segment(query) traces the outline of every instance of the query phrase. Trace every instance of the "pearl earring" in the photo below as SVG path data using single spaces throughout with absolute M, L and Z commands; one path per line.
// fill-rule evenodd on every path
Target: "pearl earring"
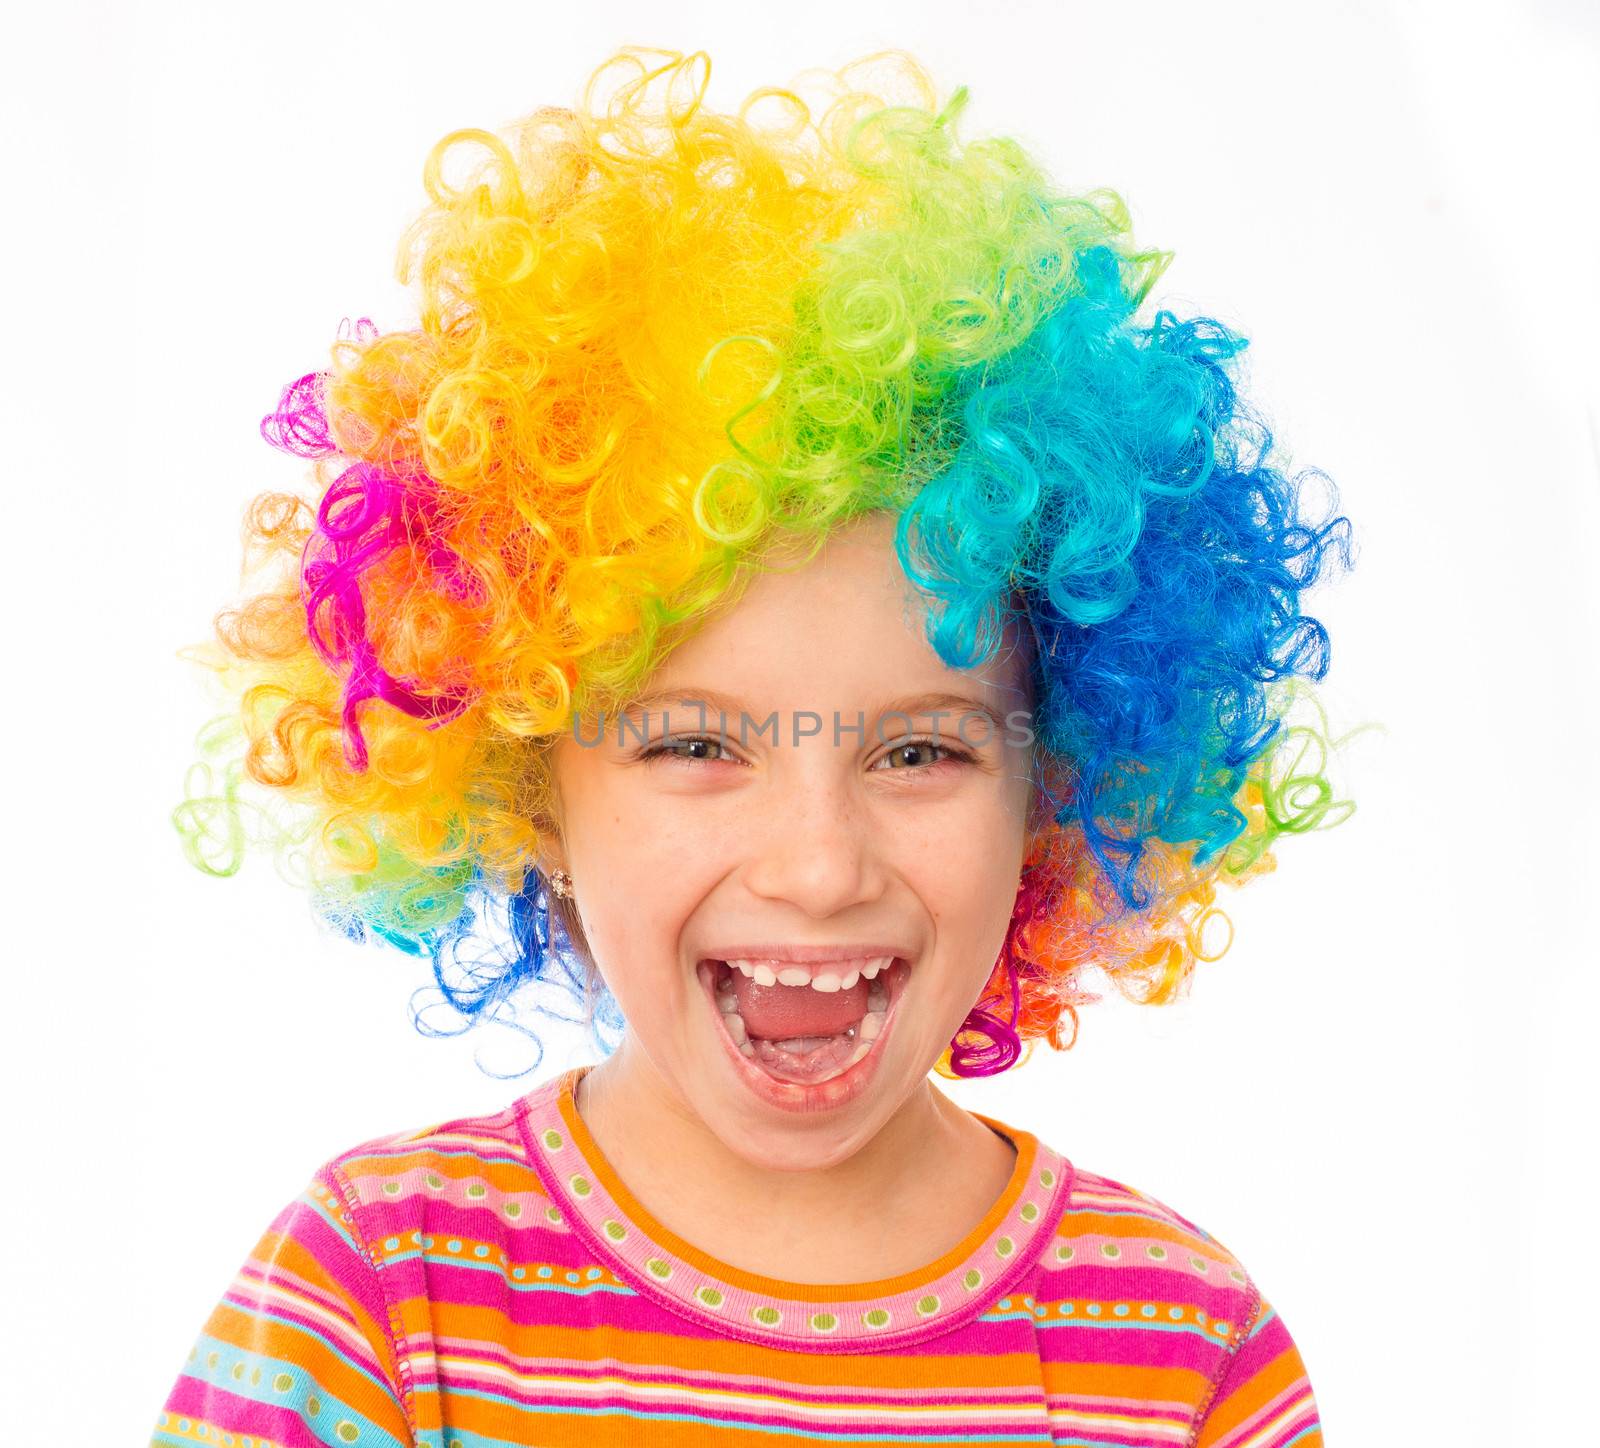
M 570 899 L 573 895 L 572 880 L 570 875 L 565 869 L 556 869 L 549 874 L 549 879 L 550 888 L 557 897 L 564 899 Z

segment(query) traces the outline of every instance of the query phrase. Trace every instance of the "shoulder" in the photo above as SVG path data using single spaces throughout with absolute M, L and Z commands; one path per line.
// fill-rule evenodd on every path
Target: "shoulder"
M 1209 1231 L 1162 1200 L 1114 1178 L 1077 1167 L 1072 1169 L 1057 1233 L 1068 1229 L 1101 1238 L 1108 1249 L 1101 1254 L 1108 1261 L 1118 1261 L 1122 1246 L 1139 1246 L 1147 1263 L 1181 1267 L 1194 1273 L 1197 1279 L 1236 1290 L 1248 1288 L 1249 1276 L 1240 1260 Z
M 1259 1291 L 1241 1260 L 1210 1232 L 1160 1199 L 1119 1180 L 1072 1166 L 1050 1244 L 1043 1254 L 1042 1265 L 1052 1271 L 1073 1271 L 1073 1286 L 1109 1298 L 1147 1296 L 1159 1307 L 1189 1306 L 1203 1310 L 1208 1333 L 1226 1344 L 1234 1327 L 1248 1328 L 1248 1321 L 1259 1300 Z M 1142 1301 L 1129 1309 L 1148 1319 L 1147 1303 Z
M 1264 1448 L 1320 1445 L 1320 1418 L 1304 1363 L 1286 1327 L 1237 1256 L 1207 1230 L 1163 1201 L 1116 1179 L 1070 1166 L 1064 1196 L 1049 1240 L 1038 1256 L 1029 1306 L 1041 1331 L 1039 1336 L 1053 1420 L 1092 1438 L 1110 1399 L 1146 1405 L 1144 1427 L 1205 1448 L 1245 1442 Z
M 439 1209 L 491 1209 L 513 1223 L 545 1196 L 527 1156 L 518 1102 L 491 1113 L 459 1116 L 417 1128 L 391 1132 L 367 1139 L 333 1155 L 317 1167 L 311 1192 L 329 1197 L 365 1227 L 390 1233 L 438 1216 Z
M 1129 1373 L 1178 1371 L 1198 1404 L 1234 1352 L 1256 1327 L 1263 1308 L 1260 1292 L 1242 1262 L 1212 1234 L 1159 1199 L 1111 1177 L 1069 1165 L 1066 1186 L 1052 1230 L 1039 1252 L 1032 1284 L 1037 1324 L 1061 1330 L 1040 1334 L 1060 1356 L 1080 1362 L 1114 1362 Z

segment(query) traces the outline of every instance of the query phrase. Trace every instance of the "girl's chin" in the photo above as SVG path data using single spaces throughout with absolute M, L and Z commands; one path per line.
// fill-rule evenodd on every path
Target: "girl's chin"
M 727 1082 L 743 1101 L 794 1117 L 839 1111 L 865 1096 L 880 1071 L 885 1053 L 892 1051 L 895 1027 L 912 971 L 907 961 L 897 958 L 885 973 L 887 1002 L 877 1034 L 868 1042 L 849 1034 L 797 1058 L 754 1041 L 735 1041 L 716 999 L 718 965 L 702 961 L 696 969 L 704 1003 L 712 1071 Z

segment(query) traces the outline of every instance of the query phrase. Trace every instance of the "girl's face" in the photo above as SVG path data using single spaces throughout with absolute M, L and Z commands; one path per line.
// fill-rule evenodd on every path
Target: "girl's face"
M 1025 663 L 1008 643 L 982 671 L 949 669 L 924 639 L 922 600 L 901 571 L 893 547 L 894 516 L 878 513 L 843 530 L 806 566 L 758 575 L 737 602 L 670 653 L 622 718 L 585 719 L 554 746 L 554 770 L 562 817 L 562 847 L 546 860 L 571 872 L 578 916 L 595 960 L 629 1024 L 612 1066 L 666 1097 L 660 1104 L 695 1117 L 730 1149 L 760 1167 L 818 1169 L 850 1157 L 920 1088 L 989 977 L 1005 937 L 1027 845 L 1033 757 Z M 869 962 L 894 957 L 869 981 Z

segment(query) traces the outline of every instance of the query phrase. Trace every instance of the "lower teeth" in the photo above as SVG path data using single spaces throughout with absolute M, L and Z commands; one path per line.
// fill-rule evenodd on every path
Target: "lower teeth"
M 758 1061 L 774 1076 L 800 1084 L 815 1085 L 834 1078 L 853 1067 L 871 1051 L 873 1042 L 869 1040 L 859 1041 L 849 1056 L 831 1067 L 819 1071 L 817 1062 L 810 1059 L 813 1053 L 827 1055 L 831 1046 L 835 1053 L 845 1043 L 856 1038 L 852 1029 L 835 1037 L 813 1037 L 776 1041 L 766 1039 L 746 1040 L 739 1048 L 744 1056 Z M 815 1043 L 802 1050 L 793 1049 L 798 1041 Z
M 831 1044 L 838 1038 L 830 1035 L 792 1038 L 767 1042 L 775 1051 L 788 1053 L 797 1056 L 805 1056 L 812 1051 Z M 856 1032 L 853 1027 L 840 1034 L 847 1039 L 855 1039 Z

